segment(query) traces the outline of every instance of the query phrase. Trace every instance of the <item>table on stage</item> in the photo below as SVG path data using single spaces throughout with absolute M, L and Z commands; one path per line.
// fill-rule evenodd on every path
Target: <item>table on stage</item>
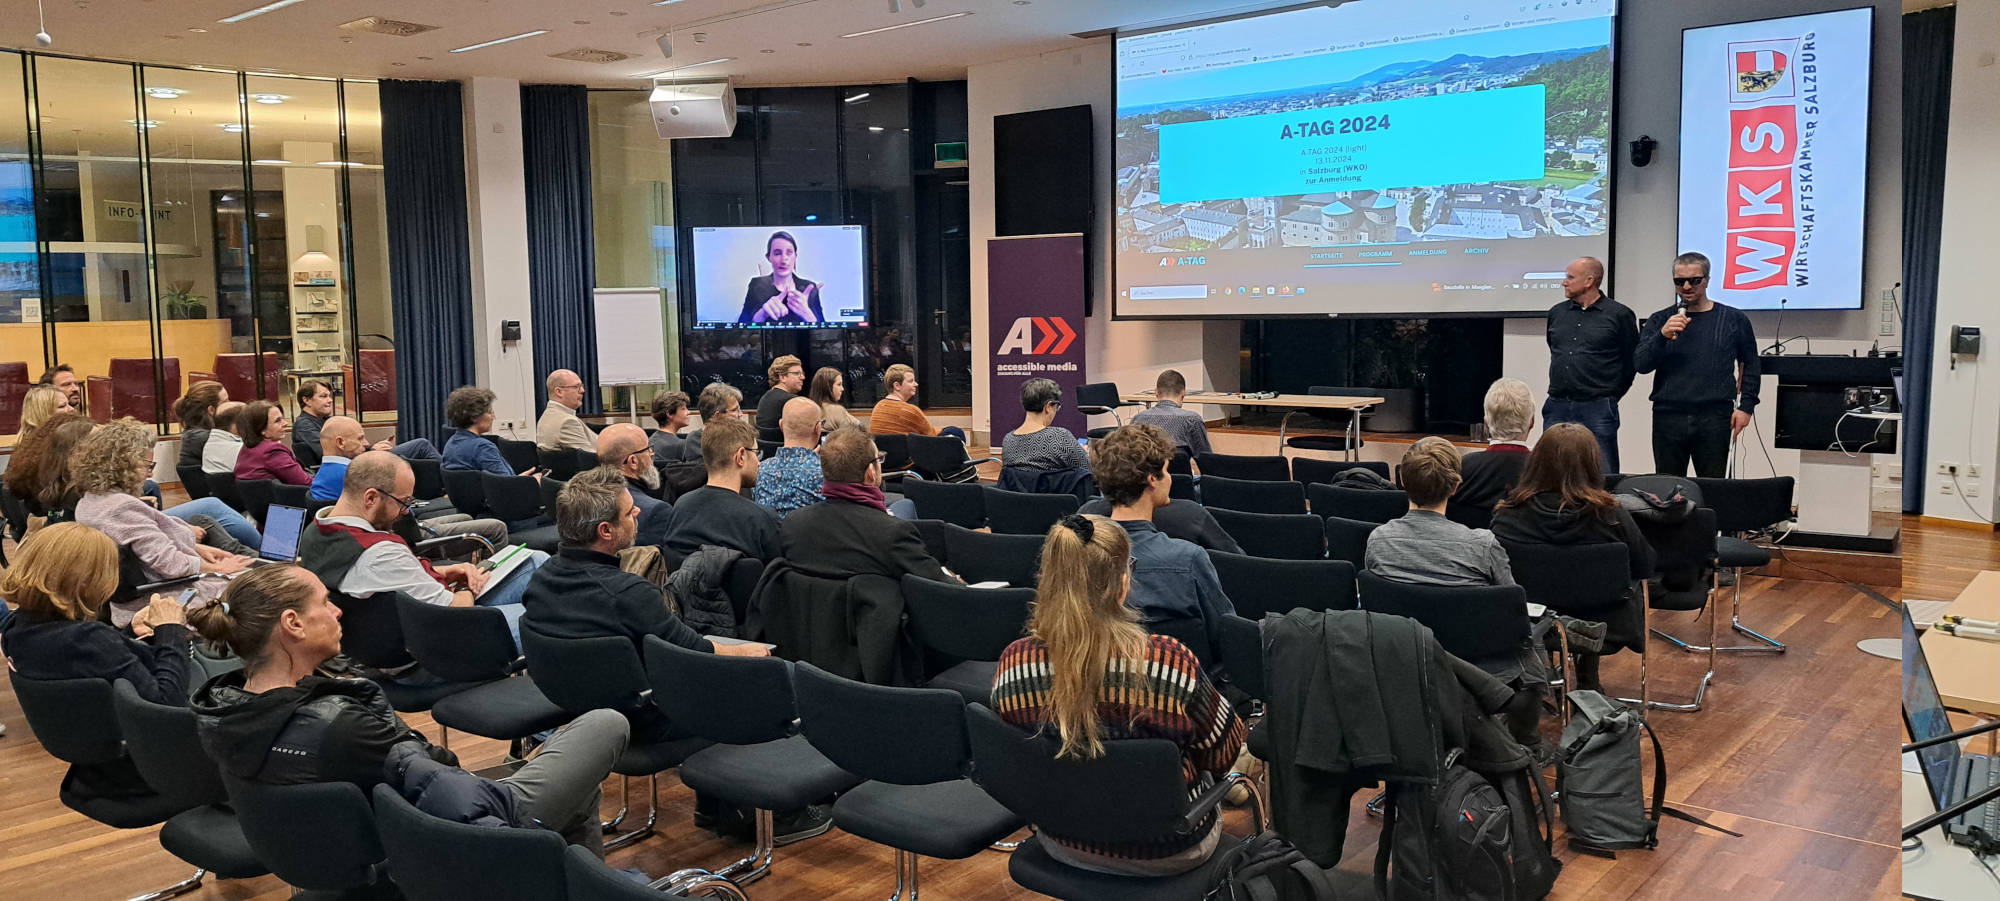
M 1268 397 L 1246 397 L 1243 393 L 1200 392 L 1188 394 L 1182 404 L 1286 408 L 1290 410 L 1282 420 L 1278 436 L 1279 454 L 1284 453 L 1287 426 L 1292 413 L 1312 409 L 1352 411 L 1357 414 L 1386 401 L 1383 397 L 1294 394 L 1279 394 Z M 1349 459 L 1354 459 L 1360 444 L 1360 415 L 1352 415 L 1348 420 L 1346 453 Z M 1150 393 L 1121 394 L 1121 400 L 1149 405 L 1157 401 L 1157 397 Z

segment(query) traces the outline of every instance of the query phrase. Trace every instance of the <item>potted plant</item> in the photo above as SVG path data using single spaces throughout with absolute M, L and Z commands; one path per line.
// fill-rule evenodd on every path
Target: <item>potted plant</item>
M 206 298 L 191 292 L 193 281 L 179 281 L 170 283 L 167 291 L 163 293 L 162 298 L 168 319 L 202 319 L 208 316 Z

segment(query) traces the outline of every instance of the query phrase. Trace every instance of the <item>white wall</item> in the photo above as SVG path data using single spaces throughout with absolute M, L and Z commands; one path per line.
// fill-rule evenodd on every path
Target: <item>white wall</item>
M 465 149 L 472 280 L 476 383 L 495 391 L 496 433 L 513 438 L 532 439 L 534 384 L 541 376 L 533 372 L 524 168 L 519 82 L 511 79 L 478 77 L 464 83 Z M 499 337 L 503 320 L 519 320 L 524 333 L 521 342 L 502 342 Z
M 2000 228 L 1986 209 L 2000 192 L 2000 154 L 1994 147 L 2000 136 L 2000 36 L 2000 0 L 1959 0 L 1956 17 L 1946 181 L 1937 306 L 1937 352 L 1930 399 L 1931 414 L 1924 515 L 1961 520 L 1994 519 L 1996 508 L 1991 489 L 2000 461 L 2000 381 L 1982 372 L 1996 356 L 1992 343 L 2000 339 L 2000 312 L 1992 298 L 1995 253 L 2000 247 Z M 1952 324 L 1980 326 L 1988 347 L 1979 358 L 1963 358 L 1953 370 L 1947 350 Z M 1940 490 L 1951 486 L 1951 478 L 1936 474 L 1937 464 L 1948 461 L 1961 463 L 1960 483 L 1969 490 L 1979 482 L 1979 496 L 1961 499 Z M 1967 476 L 1967 464 L 1980 466 L 1980 479 Z

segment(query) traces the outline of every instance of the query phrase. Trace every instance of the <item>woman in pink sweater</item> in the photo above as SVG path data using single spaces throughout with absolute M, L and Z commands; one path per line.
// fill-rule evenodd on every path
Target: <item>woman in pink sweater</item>
M 266 401 L 257 401 L 248 405 L 237 417 L 236 430 L 244 442 L 233 471 L 237 480 L 272 479 L 288 485 L 311 485 L 312 477 L 299 463 L 284 437 L 290 426 L 280 406 Z
M 153 432 L 134 420 L 125 417 L 102 426 L 79 443 L 69 462 L 73 489 L 80 494 L 74 520 L 103 532 L 122 548 L 131 550 L 142 566 L 147 582 L 181 578 L 201 573 L 231 573 L 247 567 L 249 559 L 200 543 L 206 532 L 202 528 L 160 512 L 139 496 L 145 479 L 152 466 Z

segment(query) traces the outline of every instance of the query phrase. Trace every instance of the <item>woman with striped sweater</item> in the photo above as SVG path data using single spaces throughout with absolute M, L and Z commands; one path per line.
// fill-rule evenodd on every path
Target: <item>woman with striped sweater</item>
M 1015 641 L 1002 654 L 990 698 L 1001 719 L 1028 732 L 1052 729 L 1062 743 L 1057 756 L 1087 759 L 1102 756 L 1104 740 L 1165 738 L 1181 746 L 1189 791 L 1196 794 L 1231 769 L 1246 738 L 1245 726 L 1205 676 L 1195 655 L 1173 638 L 1147 634 L 1125 601 L 1130 589 L 1130 546 L 1126 531 L 1105 517 L 1070 515 L 1051 529 L 1043 549 L 1037 598 L 1027 637 Z M 1072 866 L 1122 875 L 1168 875 L 1192 870 L 1208 860 L 1217 845 L 1219 825 L 1213 817 L 1191 833 L 1163 835 L 1151 841 L 1110 844 L 1073 842 L 1045 833 L 1045 847 L 1052 856 Z

